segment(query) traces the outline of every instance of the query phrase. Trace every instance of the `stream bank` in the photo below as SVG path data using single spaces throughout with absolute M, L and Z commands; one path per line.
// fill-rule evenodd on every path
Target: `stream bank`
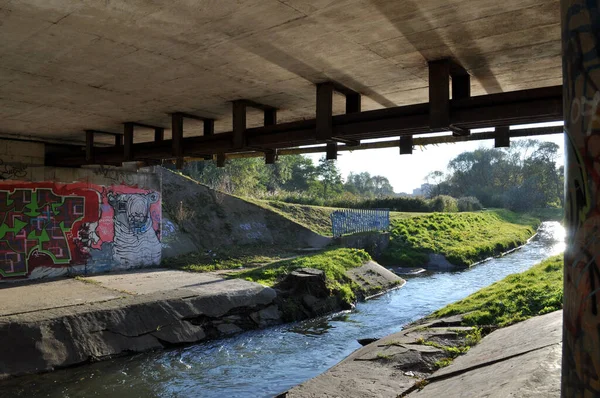
M 1 288 L 0 298 L 23 297 L 25 298 L 0 312 L 0 333 L 3 337 L 0 346 L 0 379 L 31 373 L 47 372 L 59 368 L 104 360 L 123 355 L 189 344 L 280 324 L 287 321 L 304 319 L 350 308 L 347 303 L 329 289 L 324 271 L 304 269 L 292 273 L 279 284 L 272 288 L 241 279 L 225 279 L 213 273 L 193 273 L 163 269 L 154 269 L 116 274 L 109 274 L 73 279 L 48 280 L 43 283 L 11 283 Z M 367 284 L 366 291 L 372 286 L 384 291 L 401 285 L 402 279 L 375 263 L 368 262 L 347 272 L 350 280 Z M 39 300 L 46 300 L 42 307 Z

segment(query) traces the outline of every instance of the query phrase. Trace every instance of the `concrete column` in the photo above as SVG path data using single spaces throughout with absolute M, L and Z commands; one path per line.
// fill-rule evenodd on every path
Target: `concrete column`
M 600 111 L 598 107 L 600 103 L 600 0 L 561 0 L 563 53 L 564 112 L 566 136 L 566 163 L 565 172 L 567 247 L 565 254 L 563 350 L 562 371 L 562 397 L 600 397 L 600 205 Z

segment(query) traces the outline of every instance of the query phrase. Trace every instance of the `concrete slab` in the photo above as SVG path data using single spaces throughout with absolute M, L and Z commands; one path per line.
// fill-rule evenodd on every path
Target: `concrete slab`
M 60 279 L 60 280 L 28 282 L 24 283 L 5 283 L 0 285 L 0 316 L 23 313 L 70 306 L 99 302 L 116 299 L 125 295 L 124 293 L 109 289 L 89 283 L 85 283 L 75 279 Z
M 536 350 L 529 353 L 474 370 L 460 375 L 428 384 L 423 390 L 414 392 L 407 396 L 411 398 L 431 398 L 450 397 L 473 398 L 533 398 L 560 397 L 561 363 L 562 344 L 555 344 L 548 347 Z M 447 369 L 453 368 L 452 364 Z
M 412 388 L 414 384 L 418 379 L 417 374 L 422 372 L 426 366 L 424 362 L 435 362 L 435 359 L 430 359 L 434 354 L 445 355 L 440 349 L 425 345 L 415 344 L 418 337 L 429 340 L 431 336 L 450 333 L 446 328 L 425 331 L 420 325 L 385 337 L 361 348 L 324 373 L 281 394 L 281 398 L 311 397 L 378 398 L 395 398 Z
M 328 371 L 280 395 L 285 398 L 300 397 L 397 397 L 413 389 L 418 380 L 425 379 L 430 382 L 423 390 L 411 392 L 408 397 L 423 398 L 458 397 L 465 398 L 498 397 L 552 397 L 560 395 L 562 311 L 546 314 L 494 332 L 487 336 L 466 354 L 455 359 L 451 365 L 432 374 L 423 368 L 423 363 L 435 361 L 436 348 L 415 344 L 417 339 L 422 338 L 430 342 L 464 327 L 447 325 L 460 324 L 460 316 L 430 322 L 393 334 L 359 349 Z
M 552 313 L 530 319 L 512 326 L 498 330 L 485 337 L 481 342 L 470 350 L 467 355 L 461 356 L 455 359 L 451 366 L 442 369 L 434 374 L 433 378 L 451 373 L 460 372 L 473 367 L 500 360 L 554 344 L 559 344 L 562 339 L 562 310 Z
M 185 290 L 190 290 L 195 295 L 216 292 L 214 291 L 229 290 L 246 287 L 245 281 L 231 280 L 227 280 L 213 273 L 193 273 L 182 271 L 166 269 L 154 269 L 150 270 L 139 270 L 123 273 L 90 276 L 84 279 L 96 283 L 106 288 L 127 292 L 134 295 L 143 295 L 166 291 Z

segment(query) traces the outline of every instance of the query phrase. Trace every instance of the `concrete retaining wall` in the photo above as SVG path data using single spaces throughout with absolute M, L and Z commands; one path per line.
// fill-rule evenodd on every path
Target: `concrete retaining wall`
M 387 248 L 390 240 L 389 233 L 385 232 L 372 232 L 370 233 L 366 233 L 342 236 L 342 237 L 333 239 L 335 244 L 343 247 L 363 249 L 367 251 L 373 258 L 378 259 Z
M 185 177 L 165 169 L 160 169 L 163 185 L 163 207 L 165 238 L 163 242 L 163 254 L 167 257 L 197 250 L 212 250 L 233 245 L 280 245 L 288 247 L 292 244 L 298 248 L 312 247 L 321 248 L 330 243 L 331 239 L 320 235 L 271 211 L 239 198 L 216 191 Z

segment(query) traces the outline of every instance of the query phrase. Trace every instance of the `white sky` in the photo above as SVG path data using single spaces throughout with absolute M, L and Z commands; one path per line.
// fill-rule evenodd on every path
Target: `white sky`
M 411 155 L 399 155 L 399 147 L 392 148 L 365 150 L 350 152 L 339 152 L 337 164 L 344 178 L 351 172 L 358 173 L 367 171 L 372 175 L 379 175 L 387 177 L 396 192 L 412 193 L 413 189 L 420 187 L 424 182 L 425 176 L 432 171 L 439 170 L 446 172 L 448 163 L 462 152 L 471 151 L 481 147 L 486 148 L 493 148 L 494 140 L 486 140 L 449 144 L 431 145 L 423 147 L 416 147 Z M 551 135 L 510 139 L 515 141 L 525 139 L 533 139 L 553 142 L 559 145 L 561 154 L 564 152 L 564 134 L 555 134 Z M 316 164 L 323 154 L 309 154 L 308 156 Z M 559 165 L 564 164 L 564 156 L 558 160 Z M 554 123 L 536 126 L 547 126 L 558 125 Z M 392 140 L 392 137 L 385 140 Z

